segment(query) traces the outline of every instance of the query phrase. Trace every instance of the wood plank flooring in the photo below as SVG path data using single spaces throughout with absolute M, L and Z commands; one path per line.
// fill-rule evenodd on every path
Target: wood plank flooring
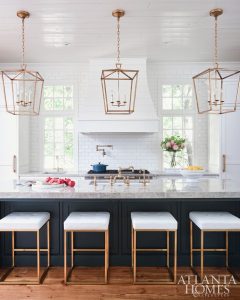
M 137 285 L 132 285 L 132 276 L 131 269 L 127 267 L 111 267 L 109 270 L 109 285 L 77 285 L 65 286 L 63 283 L 63 268 L 56 267 L 51 268 L 43 284 L 39 285 L 16 286 L 0 285 L 0 300 L 43 300 L 47 299 L 70 300 L 117 300 L 121 299 L 142 300 L 146 300 L 169 299 L 173 300 L 196 299 L 191 295 L 185 295 L 185 285 L 149 285 L 145 284 Z M 76 268 L 72 275 L 72 279 L 88 280 L 101 280 L 103 277 L 103 268 Z M 138 276 L 139 280 L 143 280 L 143 275 L 145 280 L 168 277 L 167 269 L 161 268 L 138 268 Z M 37 274 L 34 268 L 16 268 L 11 274 L 8 280 L 15 280 L 23 277 L 30 280 Z M 240 299 L 240 285 L 234 286 L 230 286 L 230 295 L 224 298 L 234 300 Z M 226 270 L 219 268 L 206 268 L 206 274 L 226 274 Z M 178 268 L 178 275 L 192 274 L 189 268 Z M 211 297 L 211 299 L 219 299 L 219 297 Z M 199 298 L 204 300 L 204 297 Z

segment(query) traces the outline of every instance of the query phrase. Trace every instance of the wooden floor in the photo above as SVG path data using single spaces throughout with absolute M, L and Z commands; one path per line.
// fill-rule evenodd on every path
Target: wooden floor
M 149 285 L 145 284 L 139 285 L 132 285 L 132 276 L 131 269 L 127 267 L 111 267 L 109 271 L 109 285 L 77 285 L 65 286 L 63 283 L 63 268 L 50 268 L 50 270 L 47 277 L 42 285 L 32 285 L 22 286 L 18 285 L 14 286 L 4 285 L 0 285 L 0 300 L 43 300 L 47 299 L 70 300 L 115 300 L 124 299 L 139 300 L 174 299 L 180 300 L 189 299 L 197 299 L 190 295 L 185 295 L 185 285 Z M 103 275 L 103 268 L 76 268 L 72 275 L 72 279 L 89 280 L 101 280 Z M 161 274 L 161 278 L 168 277 L 167 269 L 161 268 L 139 268 L 138 279 L 143 281 L 143 276 L 148 280 L 153 279 L 157 279 Z M 7 280 L 9 281 L 18 279 L 23 277 L 30 280 L 35 274 L 35 269 L 17 268 L 11 274 Z M 230 295 L 226 299 L 240 299 L 240 286 L 230 286 Z M 206 271 L 207 274 L 226 274 L 225 269 L 207 268 Z M 178 268 L 178 275 L 192 274 L 189 268 Z M 211 299 L 220 299 L 216 297 L 211 297 Z

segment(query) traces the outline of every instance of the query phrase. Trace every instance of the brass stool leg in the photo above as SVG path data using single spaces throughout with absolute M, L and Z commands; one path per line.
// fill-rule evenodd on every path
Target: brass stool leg
M 193 237 L 192 226 L 192 222 L 190 219 L 190 265 L 192 269 L 193 266 Z
M 201 280 L 203 279 L 203 275 L 204 261 L 204 232 L 205 231 L 201 230 Z
M 66 285 L 67 281 L 67 244 L 66 246 L 67 242 L 67 233 L 64 229 L 64 282 Z
M 12 267 L 16 266 L 15 265 L 15 233 L 13 230 L 12 235 Z
M 169 269 L 169 231 L 167 231 L 167 266 Z
M 50 260 L 50 223 L 48 220 L 47 227 L 47 251 L 48 259 L 47 257 L 48 262 L 48 266 L 49 268 L 51 263 Z
M 40 284 L 40 244 L 39 229 L 37 232 L 37 273 L 38 281 Z
M 175 231 L 174 234 L 174 283 L 176 283 L 177 279 L 177 231 Z
M 74 264 L 74 250 L 73 252 L 74 246 L 74 233 L 75 232 L 71 231 L 71 268 L 73 268 Z
M 131 265 L 133 269 L 133 258 L 134 260 L 133 255 L 133 250 L 134 244 L 133 239 L 134 237 L 133 228 L 131 225 Z
M 135 285 L 136 281 L 136 230 L 133 229 L 133 282 Z
M 229 242 L 228 235 L 228 231 L 226 231 L 226 267 L 230 266 L 229 265 L 229 261 L 228 263 L 229 257 Z
M 105 265 L 104 270 L 105 268 L 105 283 L 107 283 L 108 278 L 107 274 L 108 276 L 108 261 L 107 263 L 108 259 L 108 230 L 106 230 L 105 233 L 105 250 L 104 248 L 105 257 L 104 262 L 105 260 Z
M 107 239 L 107 243 L 108 251 L 107 264 L 107 268 L 109 268 L 109 251 L 110 253 L 109 244 L 109 230 L 108 228 Z

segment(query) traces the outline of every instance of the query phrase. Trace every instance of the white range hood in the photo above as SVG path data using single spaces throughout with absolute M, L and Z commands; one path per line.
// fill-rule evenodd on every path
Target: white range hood
M 114 68 L 114 59 L 99 59 L 90 61 L 89 72 L 89 84 L 87 96 L 79 105 L 79 132 L 84 133 L 130 132 L 149 133 L 158 132 L 159 128 L 159 123 L 155 109 L 149 91 L 147 79 L 147 60 L 144 58 L 140 58 L 136 59 L 122 59 L 123 68 L 130 69 L 135 69 L 139 70 L 139 72 L 135 108 L 135 113 L 128 115 L 106 115 L 104 111 L 103 97 L 102 94 L 101 82 L 100 78 L 102 69 Z

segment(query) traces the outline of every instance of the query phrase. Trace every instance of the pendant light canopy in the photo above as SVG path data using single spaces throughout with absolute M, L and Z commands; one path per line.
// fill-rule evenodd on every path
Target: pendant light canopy
M 213 16 L 215 19 L 215 45 L 214 62 L 214 66 L 208 69 L 193 77 L 193 82 L 198 112 L 199 114 L 207 113 L 222 114 L 236 111 L 238 100 L 239 102 L 240 88 L 240 70 L 235 70 L 220 68 L 218 62 L 218 29 L 217 25 L 218 16 L 223 15 L 223 10 L 221 8 L 217 8 L 210 11 L 210 16 Z
M 137 84 L 138 74 L 139 70 L 133 70 L 123 69 L 120 60 L 120 18 L 125 15 L 125 11 L 118 9 L 112 12 L 112 16 L 117 18 L 117 55 L 116 68 L 110 69 L 102 70 L 101 79 L 103 95 L 105 114 L 130 114 L 134 112 L 136 95 Z
M 17 15 L 22 21 L 22 63 L 19 69 L 13 70 L 2 70 L 1 73 L 6 108 L 7 112 L 16 115 L 39 115 L 42 93 L 44 80 L 40 74 L 36 71 L 27 70 L 26 65 L 24 61 L 25 47 L 25 31 L 24 25 L 25 19 L 30 17 L 29 12 L 23 11 L 18 11 Z

